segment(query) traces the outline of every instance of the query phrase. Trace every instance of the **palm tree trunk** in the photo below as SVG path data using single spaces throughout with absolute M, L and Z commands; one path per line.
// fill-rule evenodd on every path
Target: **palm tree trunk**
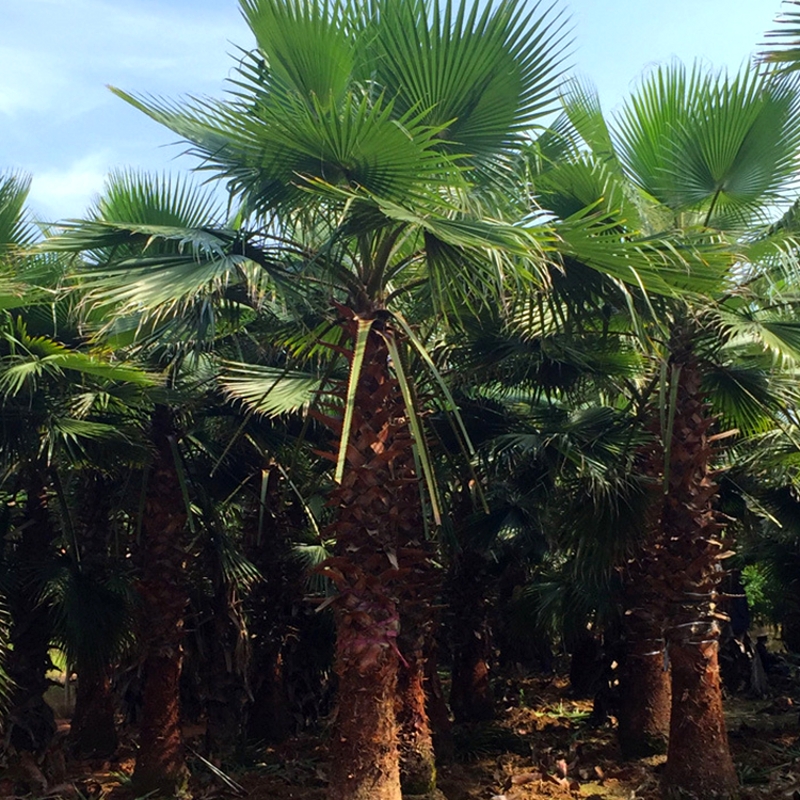
M 178 796 L 185 792 L 188 776 L 188 771 L 185 764 L 180 723 L 179 688 L 182 660 L 181 650 L 170 652 L 165 651 L 151 653 L 145 661 L 143 703 L 139 733 L 139 748 L 132 780 L 132 786 L 138 794 L 152 792 Z
M 76 666 L 78 681 L 74 713 L 71 720 L 69 737 L 72 753 L 79 758 L 107 758 L 115 752 L 119 743 L 115 720 L 115 707 L 111 684 L 112 664 L 89 663 L 84 653 L 78 652 Z M 89 472 L 83 484 L 85 490 L 80 502 L 83 510 L 80 540 L 80 565 L 82 573 L 97 580 L 108 567 L 109 552 L 108 537 L 111 516 L 112 498 L 110 481 L 100 472 Z
M 457 722 L 479 722 L 493 719 L 495 711 L 490 676 L 490 667 L 492 656 L 492 642 L 486 593 L 486 572 L 483 556 L 472 550 L 466 549 L 454 559 L 452 573 L 450 577 L 451 634 L 453 639 L 453 657 L 450 705 Z
M 179 684 L 182 664 L 183 616 L 188 600 L 184 577 L 186 551 L 183 534 L 187 516 L 171 443 L 174 439 L 170 412 L 165 406 L 157 406 L 152 417 L 152 440 L 156 453 L 148 480 L 141 540 L 141 579 L 139 588 L 142 606 L 142 619 L 146 640 L 143 700 L 138 752 L 132 782 L 137 794 L 152 792 L 178 796 L 185 792 L 188 774 L 185 763 L 180 723 Z
M 270 647 L 261 642 L 258 660 L 253 662 L 253 671 L 258 670 L 257 686 L 249 713 L 249 721 L 247 732 L 249 737 L 270 744 L 280 743 L 291 735 L 294 725 L 294 721 L 288 695 L 281 642 L 272 642 Z
M 432 731 L 432 737 L 435 755 L 440 762 L 453 759 L 455 755 L 455 743 L 453 735 L 453 725 L 438 671 L 438 650 L 435 639 L 433 636 L 427 643 L 425 666 L 426 696 L 428 717 Z
M 623 649 L 619 672 L 618 738 L 624 759 L 634 759 L 666 752 L 670 725 L 671 688 L 662 621 L 662 601 L 654 592 L 658 592 L 658 583 L 650 577 L 657 567 L 649 552 L 645 551 L 629 562 L 625 571 L 623 593 L 625 612 L 623 619 Z
M 334 556 L 326 562 L 325 571 L 340 590 L 334 608 L 337 634 L 335 668 L 339 679 L 338 712 L 332 741 L 329 800 L 401 800 L 397 723 L 395 712 L 398 662 L 397 638 L 400 624 L 398 578 L 405 570 L 403 545 L 420 535 L 420 498 L 406 413 L 398 381 L 390 374 L 386 336 L 393 335 L 376 316 L 367 340 L 361 374 L 357 385 L 354 413 L 347 450 L 347 463 L 342 483 L 332 492 L 329 502 L 337 515 L 328 532 L 335 540 Z M 321 418 L 340 436 L 343 421 L 338 417 Z M 350 336 L 355 339 L 356 321 L 354 314 L 346 324 Z
M 717 654 L 719 631 L 716 613 L 717 590 L 722 574 L 717 562 L 722 546 L 719 536 L 721 527 L 711 505 L 718 489 L 712 478 L 711 463 L 714 450 L 707 436 L 713 423 L 703 399 L 700 367 L 691 350 L 692 329 L 688 326 L 674 338 L 672 350 L 672 374 L 677 386 L 672 439 L 670 443 L 668 484 L 662 508 L 658 563 L 659 576 L 668 607 L 666 636 L 672 672 L 672 705 L 668 759 L 662 781 L 662 790 L 666 798 L 733 798 L 738 796 L 738 781 L 730 754 L 724 720 Z
M 436 769 L 433 736 L 429 715 L 426 685 L 426 661 L 433 644 L 437 621 L 434 610 L 437 597 L 441 596 L 441 570 L 435 565 L 431 542 L 426 540 L 420 514 L 414 526 L 411 514 L 398 529 L 400 559 L 404 568 L 404 575 L 399 594 L 401 621 L 400 635 L 398 641 L 401 658 L 398 675 L 397 718 L 399 738 L 401 787 L 404 794 L 424 796 L 433 793 L 436 788 Z M 407 539 L 408 534 L 415 538 Z
M 350 607 L 349 612 L 370 617 L 369 623 L 351 631 L 346 621 L 349 615 L 342 615 L 337 626 L 336 670 L 339 680 L 336 724 L 331 745 L 329 800 L 401 800 L 395 704 L 397 659 L 394 652 L 378 654 L 378 640 L 387 638 L 386 623 L 391 620 L 392 610 L 390 605 L 379 610 L 376 598 L 362 595 L 360 604 Z M 374 651 L 375 663 L 370 663 L 373 656 L 366 653 L 371 647 Z M 361 642 L 368 638 L 373 643 L 363 648 Z M 354 654 L 361 662 L 352 660 Z
M 665 654 L 663 641 L 643 638 L 636 642 L 627 642 L 620 669 L 619 687 L 620 697 L 618 713 L 618 737 L 623 757 L 627 759 L 636 759 L 666 752 L 670 725 L 671 693 L 670 672 L 665 667 Z
M 400 646 L 404 659 L 399 668 L 397 699 L 397 718 L 399 733 L 400 771 L 401 787 L 404 794 L 413 795 L 427 795 L 436 788 L 436 766 L 431 726 L 428 714 L 425 685 L 425 660 L 424 635 L 408 636 L 401 629 Z M 402 619 L 403 629 L 409 626 L 405 615 Z
M 704 642 L 689 642 L 679 645 L 673 643 L 670 647 L 673 695 L 668 759 L 662 782 L 663 797 L 677 800 L 687 798 L 738 798 L 738 779 L 730 756 L 723 712 L 717 653 L 717 640 Z
M 244 551 L 262 575 L 262 579 L 253 586 L 245 601 L 252 646 L 249 662 L 248 688 L 252 693 L 252 701 L 249 707 L 246 733 L 249 738 L 271 744 L 280 743 L 290 736 L 296 725 L 286 678 L 285 643 L 299 623 L 296 612 L 304 594 L 302 570 L 292 556 L 289 532 L 293 526 L 281 492 L 278 469 L 271 469 L 268 474 L 264 493 L 261 498 L 262 510 L 261 526 L 258 522 L 259 515 L 253 510 L 244 531 Z
M 79 758 L 107 758 L 117 750 L 118 738 L 115 722 L 115 712 L 109 672 L 105 670 L 94 670 L 80 665 L 77 666 L 79 676 L 75 707 L 70 727 L 70 740 L 72 752 Z
M 14 685 L 10 703 L 10 742 L 19 750 L 44 752 L 56 731 L 53 712 L 43 697 L 49 685 L 45 672 L 52 667 L 49 655 L 50 639 L 52 634 L 48 606 L 36 600 L 39 588 L 37 574 L 45 560 L 50 557 L 50 550 L 56 533 L 51 521 L 47 506 L 47 483 L 44 471 L 33 467 L 30 472 L 26 487 L 27 499 L 21 537 L 14 556 L 14 562 L 18 571 L 18 583 L 8 597 L 12 617 L 11 638 L 12 648 L 8 655 L 6 670 Z
M 247 679 L 251 653 L 246 627 L 235 588 L 226 583 L 221 572 L 221 565 L 217 564 L 215 568 L 215 595 L 213 603 L 213 616 L 210 624 L 211 637 L 205 670 L 206 748 L 208 757 L 216 764 L 233 759 L 244 740 L 245 708 L 250 694 Z

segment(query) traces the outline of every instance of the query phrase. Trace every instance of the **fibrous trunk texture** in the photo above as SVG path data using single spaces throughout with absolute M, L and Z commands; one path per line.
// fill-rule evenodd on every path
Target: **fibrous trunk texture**
M 666 753 L 669 736 L 671 699 L 670 673 L 665 667 L 665 655 L 663 647 L 656 652 L 642 652 L 647 645 L 643 641 L 627 650 L 620 665 L 618 723 L 618 736 L 623 758 L 632 759 Z
M 671 685 L 662 620 L 655 615 L 662 604 L 652 593 L 659 590 L 658 581 L 651 577 L 658 569 L 648 552 L 644 552 L 627 564 L 623 592 L 625 611 L 623 622 L 623 638 L 619 672 L 618 737 L 623 756 L 630 759 L 665 753 L 669 737 L 671 698 Z
M 262 479 L 261 507 L 252 516 L 245 528 L 244 547 L 246 555 L 257 567 L 262 577 L 252 588 L 245 602 L 252 651 L 248 671 L 248 685 L 252 695 L 252 702 L 248 709 L 247 734 L 249 738 L 271 744 L 279 743 L 291 735 L 298 723 L 291 705 L 287 677 L 286 640 L 303 641 L 307 638 L 301 630 L 304 613 L 302 599 L 304 592 L 304 577 L 291 550 L 289 529 L 305 525 L 304 519 L 293 521 L 280 490 L 279 471 L 273 468 L 265 470 Z M 300 692 L 314 696 L 313 687 L 304 685 Z M 309 637 L 314 648 L 313 637 Z
M 223 547 L 207 548 L 204 554 L 206 574 L 210 575 L 214 591 L 210 601 L 209 634 L 201 662 L 203 691 L 201 695 L 206 717 L 206 733 L 205 742 L 207 758 L 217 765 L 233 761 L 245 740 L 246 705 L 252 697 L 249 686 L 249 674 L 252 652 L 250 635 L 237 584 L 226 572 Z
M 109 671 L 101 669 L 83 668 L 79 666 L 79 676 L 75 708 L 70 727 L 70 740 L 72 752 L 79 758 L 108 758 L 117 750 L 118 738 L 115 722 L 115 712 Z
M 403 657 L 399 670 L 397 696 L 397 717 L 399 736 L 401 787 L 404 794 L 415 795 L 427 795 L 436 788 L 436 772 L 433 740 L 426 699 L 424 637 L 417 636 L 415 641 L 401 633 L 400 646 Z M 407 620 L 403 615 L 402 619 L 405 626 Z
M 401 787 L 404 794 L 424 796 L 436 790 L 436 771 L 434 745 L 426 686 L 426 661 L 433 646 L 438 621 L 432 609 L 441 593 L 441 569 L 435 566 L 431 542 L 426 540 L 418 504 L 415 502 L 405 510 L 405 522 L 398 526 L 399 549 L 404 569 L 403 580 L 399 587 L 400 615 L 401 627 L 398 641 L 400 653 L 397 701 L 397 713 Z M 409 493 L 408 502 L 416 500 Z
M 6 670 L 14 685 L 10 702 L 9 725 L 10 743 L 19 750 L 42 752 L 47 748 L 56 730 L 53 712 L 43 697 L 49 685 L 45 672 L 52 667 L 49 655 L 51 629 L 48 605 L 36 601 L 40 588 L 37 578 L 37 572 L 48 557 L 55 535 L 47 507 L 47 482 L 44 470 L 33 468 L 28 476 L 25 522 L 14 556 L 16 579 L 14 590 L 8 594 L 12 620 L 11 637 L 12 648 L 7 657 Z
M 182 664 L 182 646 L 185 608 L 188 600 L 184 576 L 186 549 L 184 532 L 187 516 L 175 460 L 174 435 L 169 409 L 159 405 L 153 413 L 151 434 L 156 456 L 148 476 L 141 540 L 141 580 L 139 586 L 142 610 L 142 628 L 145 639 L 144 688 L 138 752 L 132 780 L 134 789 L 141 794 L 149 792 L 178 796 L 185 792 L 188 775 L 184 757 L 180 723 L 179 687 Z
M 259 648 L 257 687 L 250 712 L 247 731 L 250 738 L 274 744 L 284 741 L 292 732 L 294 723 L 287 690 L 283 656 L 280 641 L 272 643 L 271 650 L 262 643 Z
M 157 795 L 178 796 L 185 792 L 188 776 L 184 758 L 180 721 L 179 691 L 182 660 L 179 652 L 175 654 L 162 651 L 148 656 L 145 662 L 145 686 L 139 736 L 139 748 L 131 784 L 137 793 L 153 792 Z
M 661 785 L 666 798 L 732 798 L 738 795 L 738 781 L 730 754 L 724 720 L 718 662 L 717 590 L 722 574 L 717 560 L 724 546 L 720 539 L 721 526 L 711 505 L 718 491 L 710 469 L 714 452 L 708 433 L 714 421 L 704 401 L 701 384 L 701 369 L 691 350 L 692 325 L 672 337 L 671 375 L 674 415 L 660 525 L 661 536 L 655 548 L 656 564 L 666 605 L 666 636 L 672 676 L 672 705 L 668 758 Z
M 335 539 L 334 556 L 326 562 L 325 571 L 340 591 L 335 606 L 337 640 L 335 666 L 339 681 L 338 710 L 331 745 L 329 800 L 400 800 L 401 791 L 395 708 L 399 657 L 397 641 L 400 623 L 398 577 L 410 575 L 420 560 L 406 545 L 422 534 L 419 490 L 406 411 L 399 384 L 390 371 L 386 338 L 395 335 L 378 315 L 361 314 L 362 320 L 372 319 L 357 387 L 343 480 L 332 493 L 329 503 L 335 510 L 335 519 L 327 533 Z M 358 317 L 341 307 L 348 335 L 355 341 Z M 322 418 L 340 437 L 343 429 L 339 416 Z
M 215 764 L 233 760 L 244 739 L 245 707 L 249 697 L 247 679 L 250 657 L 250 648 L 245 624 L 235 586 L 228 584 L 223 578 L 221 565 L 217 565 L 215 580 L 216 585 L 211 626 L 211 637 L 205 670 L 206 694 L 205 700 L 206 720 L 206 748 L 208 756 Z
M 453 652 L 452 677 L 450 704 L 456 721 L 464 723 L 486 721 L 494 719 L 494 700 L 490 678 L 490 667 L 492 656 L 492 643 L 486 587 L 487 583 L 485 563 L 481 554 L 466 548 L 454 558 L 454 565 L 450 579 L 451 631 Z
M 352 638 L 360 638 L 359 633 L 368 633 L 375 639 L 375 624 L 354 632 L 355 636 L 342 635 L 343 623 L 336 626 L 339 637 L 337 641 L 336 668 L 339 678 L 337 716 L 331 746 L 330 780 L 328 797 L 332 800 L 400 800 L 401 796 L 395 713 L 396 671 L 396 658 L 387 655 L 374 666 L 358 669 L 352 667 L 351 654 L 357 647 Z M 381 616 L 375 613 L 376 605 L 372 602 L 370 615 L 388 620 L 389 608 Z
M 668 760 L 662 783 L 664 797 L 679 800 L 686 798 L 733 798 L 738 796 L 738 781 L 728 748 L 727 735 L 724 722 L 716 640 L 704 642 L 693 642 L 670 647 L 673 697 Z
M 111 682 L 113 663 L 101 663 L 110 659 L 78 651 L 77 658 L 78 685 L 74 712 L 71 720 L 69 738 L 71 751 L 77 758 L 109 758 L 116 750 L 119 743 L 115 720 L 115 707 Z M 111 482 L 101 473 L 88 472 L 83 484 L 81 531 L 78 547 L 80 551 L 79 575 L 82 579 L 101 582 L 108 567 L 110 558 L 108 545 L 112 503 Z

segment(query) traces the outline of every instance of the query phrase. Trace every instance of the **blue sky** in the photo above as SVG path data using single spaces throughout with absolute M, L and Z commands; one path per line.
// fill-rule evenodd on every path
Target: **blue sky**
M 180 156 L 174 135 L 112 95 L 105 86 L 111 84 L 128 90 L 175 98 L 185 93 L 221 95 L 236 46 L 251 47 L 252 39 L 239 14 L 237 0 L 0 0 L 0 169 L 18 169 L 33 174 L 31 205 L 40 220 L 53 220 L 78 216 L 101 187 L 108 169 L 125 166 L 157 170 L 187 170 L 193 162 Z M 697 57 L 715 66 L 737 69 L 756 49 L 782 7 L 779 0 L 588 0 L 555 0 L 555 6 L 570 15 L 574 38 L 573 63 L 576 72 L 595 81 L 607 110 L 615 108 L 645 68 L 676 57 L 689 63 Z

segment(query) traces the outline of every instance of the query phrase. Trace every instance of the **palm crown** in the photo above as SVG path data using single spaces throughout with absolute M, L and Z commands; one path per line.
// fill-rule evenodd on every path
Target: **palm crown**
M 793 85 L 746 72 L 732 82 L 665 70 L 646 86 L 612 135 L 588 93 L 575 92 L 567 103 L 570 123 L 590 152 L 547 165 L 557 147 L 539 151 L 542 169 L 532 169 L 532 190 L 546 200 L 548 179 L 564 201 L 554 215 L 542 215 L 516 173 L 528 130 L 550 108 L 560 78 L 563 30 L 558 21 L 511 0 L 483 8 L 465 3 L 381 0 L 366 3 L 242 0 L 242 10 L 259 46 L 242 57 L 226 101 L 191 99 L 179 104 L 118 93 L 179 135 L 211 176 L 226 183 L 232 206 L 228 222 L 124 217 L 108 205 L 98 217 L 70 225 L 48 247 L 88 252 L 93 266 L 80 277 L 90 300 L 148 329 L 148 319 L 195 305 L 205 295 L 223 296 L 237 282 L 255 298 L 333 309 L 319 338 L 351 365 L 348 386 L 325 421 L 335 433 L 338 449 L 331 535 L 338 543 L 327 571 L 340 588 L 338 662 L 342 688 L 341 725 L 347 726 L 353 698 L 371 698 L 362 725 L 342 728 L 332 797 L 396 797 L 396 792 L 374 784 L 361 760 L 371 741 L 391 739 L 370 726 L 383 724 L 396 667 L 397 607 L 404 597 L 387 565 L 414 574 L 424 566 L 417 484 L 421 472 L 434 484 L 409 372 L 409 349 L 427 366 L 433 362 L 412 322 L 427 318 L 431 327 L 460 313 L 500 306 L 512 291 L 548 285 L 573 262 L 610 276 L 623 303 L 648 308 L 643 288 L 670 295 L 675 288 L 735 298 L 730 312 L 764 332 L 741 293 L 743 254 L 779 253 L 780 231 L 752 242 L 740 233 L 765 201 L 774 201 L 787 184 L 797 143 L 797 94 Z M 354 775 L 360 788 L 352 793 L 336 794 Z M 556 185 L 570 173 L 571 191 Z M 384 772 L 392 780 L 391 751 Z

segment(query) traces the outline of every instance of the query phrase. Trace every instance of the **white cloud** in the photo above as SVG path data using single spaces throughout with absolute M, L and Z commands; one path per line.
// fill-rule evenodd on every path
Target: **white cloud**
M 231 43 L 250 47 L 251 36 L 238 11 L 238 0 L 0 0 L 0 168 L 18 169 L 32 174 L 31 208 L 41 220 L 53 220 L 79 216 L 102 186 L 105 174 L 114 167 L 128 165 L 156 171 L 187 168 L 173 161 L 179 149 L 158 147 L 178 138 L 112 95 L 105 87 L 109 84 L 131 91 L 173 98 L 185 93 L 219 95 L 234 61 L 227 54 L 236 50 Z
M 94 198 L 102 189 L 110 164 L 114 163 L 110 151 L 84 156 L 63 169 L 48 170 L 36 172 L 33 176 L 29 199 L 29 203 L 35 215 L 45 221 L 53 221 L 67 217 L 75 217 L 88 207 Z
M 4 78 L 0 85 L 0 115 L 12 116 L 22 112 L 34 112 L 55 105 L 62 92 L 70 90 L 67 76 L 56 58 L 47 53 L 37 53 L 24 46 L 12 46 L 0 44 L 0 73 Z
M 111 101 L 104 85 L 111 83 L 133 90 L 154 93 L 217 92 L 232 63 L 227 56 L 231 41 L 247 46 L 251 36 L 236 10 L 235 0 L 209 6 L 176 0 L 168 3 L 145 0 L 26 0 L 5 12 L 0 30 L 0 115 L 16 117 L 22 114 L 73 116 Z

